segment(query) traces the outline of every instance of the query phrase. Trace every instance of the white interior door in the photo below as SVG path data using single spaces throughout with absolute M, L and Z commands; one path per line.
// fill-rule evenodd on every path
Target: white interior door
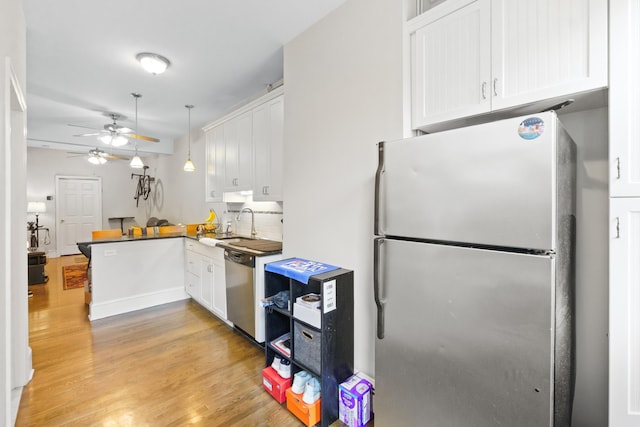
M 100 177 L 67 177 L 57 176 L 56 181 L 56 200 L 57 247 L 59 255 L 66 255 L 79 253 L 77 243 L 83 241 L 91 241 L 91 230 L 102 229 L 102 194 Z

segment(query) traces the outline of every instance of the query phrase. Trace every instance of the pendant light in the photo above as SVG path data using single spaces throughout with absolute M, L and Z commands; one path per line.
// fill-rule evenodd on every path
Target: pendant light
M 144 163 L 138 155 L 137 148 L 137 142 L 139 133 L 138 124 L 138 100 L 142 95 L 138 93 L 130 93 L 135 99 L 135 140 L 134 144 L 135 150 L 135 154 L 131 160 L 130 167 L 136 169 L 140 169 L 144 167 Z
M 191 137 L 190 115 L 190 113 L 191 109 L 195 107 L 192 105 L 185 105 L 185 108 L 189 109 L 188 110 L 188 124 L 189 130 L 188 135 L 189 133 L 188 148 L 188 158 L 184 165 L 183 170 L 186 172 L 191 172 L 195 171 L 195 167 L 190 157 Z

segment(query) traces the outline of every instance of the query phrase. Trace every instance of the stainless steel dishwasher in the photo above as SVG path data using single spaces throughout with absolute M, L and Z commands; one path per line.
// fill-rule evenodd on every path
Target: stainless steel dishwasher
M 225 249 L 225 264 L 227 307 L 227 312 L 228 320 L 232 322 L 235 326 L 248 334 L 255 339 L 255 312 L 254 279 L 255 257 L 246 253 L 229 249 Z

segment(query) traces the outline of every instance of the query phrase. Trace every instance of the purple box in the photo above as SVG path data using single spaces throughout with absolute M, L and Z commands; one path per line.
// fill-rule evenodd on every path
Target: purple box
M 355 374 L 339 385 L 339 417 L 342 422 L 350 427 L 361 427 L 365 425 L 370 421 L 372 414 L 372 384 L 365 379 Z

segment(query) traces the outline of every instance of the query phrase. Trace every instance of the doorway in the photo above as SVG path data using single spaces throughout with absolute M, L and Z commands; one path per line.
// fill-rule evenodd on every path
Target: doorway
M 56 176 L 56 244 L 60 256 L 80 253 L 77 246 L 78 242 L 91 241 L 91 231 L 102 228 L 102 190 L 100 177 L 88 177 Z

